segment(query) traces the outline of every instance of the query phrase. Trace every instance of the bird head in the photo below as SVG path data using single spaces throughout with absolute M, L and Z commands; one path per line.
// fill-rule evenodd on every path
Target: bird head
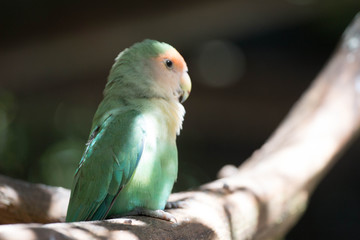
M 176 49 L 166 43 L 160 42 L 153 40 L 146 40 L 137 43 L 120 53 L 110 73 L 108 83 L 105 91 L 115 88 L 123 94 L 134 97 L 161 98 L 169 100 L 178 99 L 182 104 L 188 97 L 191 90 L 191 81 L 188 72 L 187 66 L 183 58 Z

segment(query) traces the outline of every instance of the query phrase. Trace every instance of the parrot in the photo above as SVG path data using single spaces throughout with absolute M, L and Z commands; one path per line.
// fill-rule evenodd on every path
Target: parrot
M 189 96 L 191 89 L 191 83 L 186 62 L 177 50 L 167 43 L 146 39 L 125 49 L 117 56 L 109 74 L 103 93 L 103 98 L 96 111 L 93 119 L 88 141 L 78 167 L 75 172 L 66 218 L 66 222 L 101 220 L 108 218 L 135 215 L 143 215 L 174 222 L 177 218 L 164 210 L 168 203 L 167 201 L 177 177 L 178 169 L 178 159 L 176 137 L 180 133 L 185 112 L 182 104 Z

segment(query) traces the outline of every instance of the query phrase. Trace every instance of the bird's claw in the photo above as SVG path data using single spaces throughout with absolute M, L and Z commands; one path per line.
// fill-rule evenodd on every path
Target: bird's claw
M 125 215 L 128 215 L 126 216 L 136 215 L 140 215 L 147 216 L 160 219 L 163 220 L 169 221 L 173 223 L 177 223 L 177 219 L 171 214 L 162 210 L 152 210 L 140 208 L 138 208 L 133 211 Z

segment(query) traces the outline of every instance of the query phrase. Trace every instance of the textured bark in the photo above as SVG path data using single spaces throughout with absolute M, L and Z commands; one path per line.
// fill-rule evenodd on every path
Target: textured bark
M 327 65 L 308 90 L 294 107 L 284 121 L 262 148 L 254 153 L 239 169 L 228 166 L 222 169 L 219 174 L 223 178 L 202 186 L 195 191 L 171 194 L 171 200 L 186 200 L 187 207 L 169 211 L 177 217 L 178 223 L 174 224 L 160 220 L 146 217 L 133 217 L 91 222 L 40 224 L 17 224 L 0 226 L 0 239 L 175 239 L 274 239 L 282 236 L 295 224 L 306 208 L 309 197 L 319 182 L 332 166 L 339 155 L 357 134 L 360 124 L 360 17 L 358 16 L 347 30 L 336 52 Z M 66 209 L 66 204 L 60 205 L 54 213 L 49 212 L 57 203 L 58 189 L 0 178 L 2 184 L 0 193 L 1 217 L 13 214 L 24 221 L 58 221 L 63 219 Z M 68 192 L 62 194 L 62 201 L 67 202 L 69 195 Z M 37 193 L 39 197 L 33 197 Z
M 39 223 L 62 222 L 65 220 L 67 206 L 70 195 L 70 191 L 60 187 L 53 187 L 40 184 L 33 184 L 0 175 L 0 224 L 19 223 L 28 223 L 35 222 Z

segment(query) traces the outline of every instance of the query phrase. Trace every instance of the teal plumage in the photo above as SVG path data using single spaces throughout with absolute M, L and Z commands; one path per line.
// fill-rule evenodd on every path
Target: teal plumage
M 191 84 L 186 65 L 180 54 L 170 45 L 151 40 L 146 40 L 136 44 L 120 53 L 111 69 L 107 84 L 104 91 L 104 98 L 95 114 L 89 139 L 87 146 L 75 174 L 66 220 L 70 222 L 75 221 L 100 220 L 110 216 L 122 216 L 140 209 L 154 216 L 151 211 L 158 210 L 163 210 L 177 176 L 177 160 L 176 135 L 180 131 L 184 113 L 184 109 L 178 98 L 186 99 L 191 89 Z

